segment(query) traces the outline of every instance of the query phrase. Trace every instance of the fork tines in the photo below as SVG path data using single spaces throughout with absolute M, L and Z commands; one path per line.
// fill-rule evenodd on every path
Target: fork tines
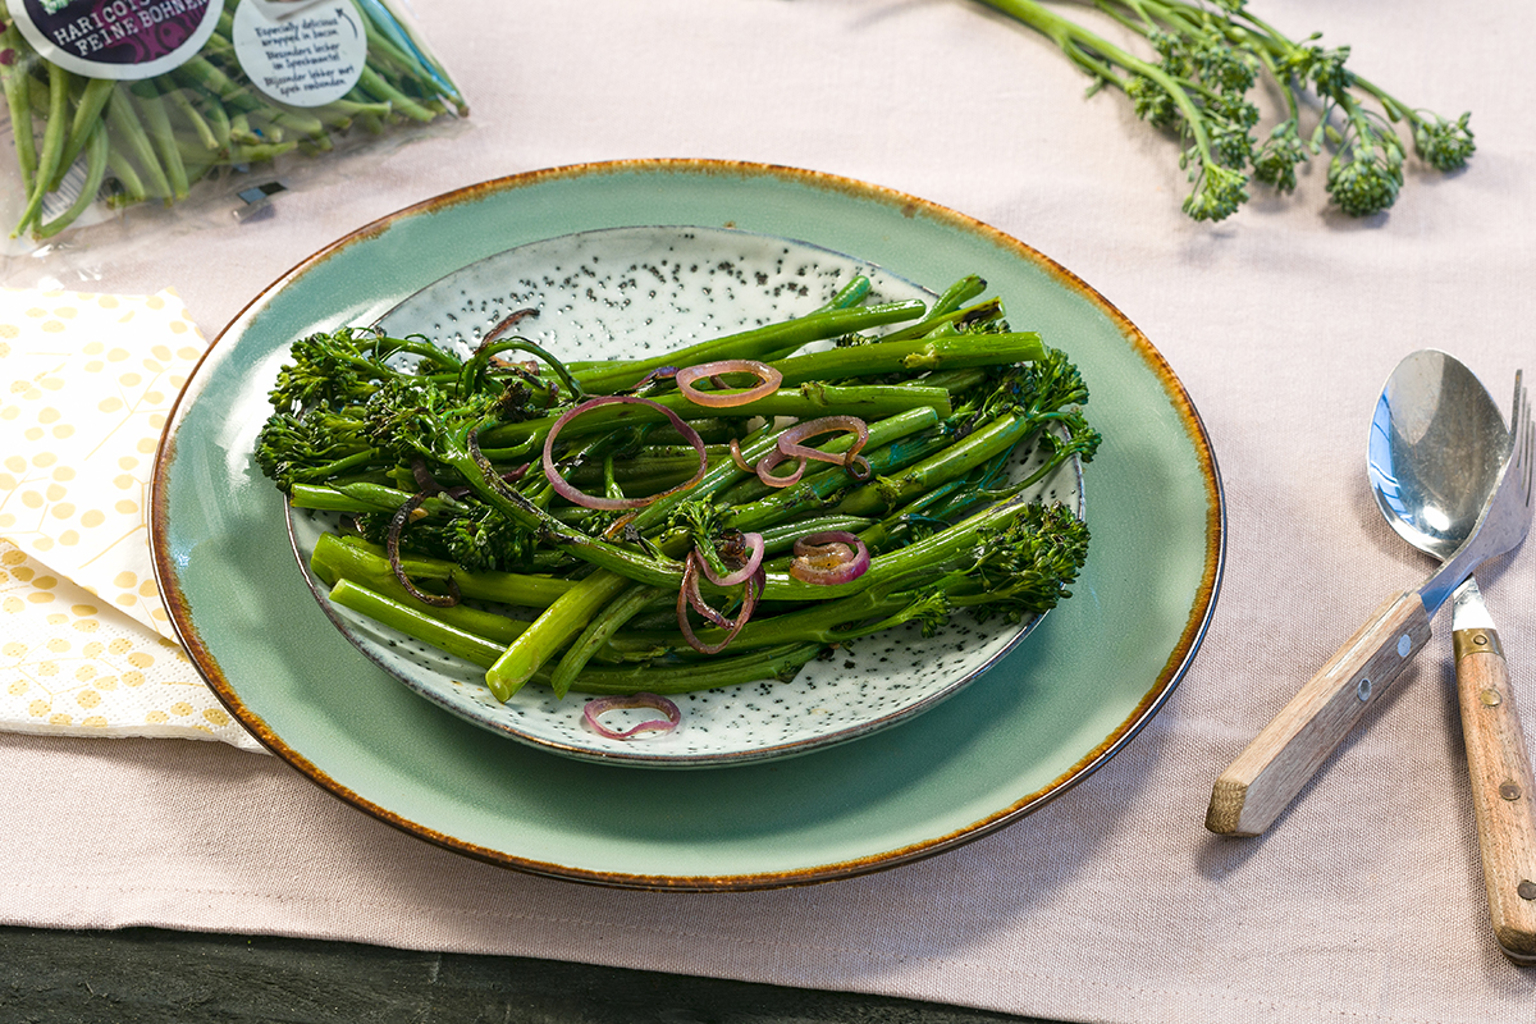
M 1516 370 L 1514 396 L 1512 406 L 1510 431 L 1513 444 L 1511 467 L 1519 477 L 1525 506 L 1530 507 L 1533 499 L 1533 460 L 1532 451 L 1536 446 L 1536 429 L 1533 424 L 1528 394 L 1522 382 L 1522 370 Z

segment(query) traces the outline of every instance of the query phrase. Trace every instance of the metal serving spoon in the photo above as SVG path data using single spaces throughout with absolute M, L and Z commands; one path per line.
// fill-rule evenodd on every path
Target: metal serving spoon
M 1428 350 L 1408 356 L 1393 373 L 1378 404 L 1369 447 L 1372 481 L 1381 481 L 1376 493 L 1410 540 L 1433 543 L 1444 564 L 1418 588 L 1391 596 L 1260 733 L 1216 781 L 1206 821 L 1209 830 L 1224 835 L 1258 835 L 1268 828 L 1430 636 L 1430 618 L 1482 561 L 1512 549 L 1522 541 L 1530 525 L 1529 479 L 1518 466 L 1510 473 L 1511 435 L 1483 386 L 1463 365 L 1444 353 Z

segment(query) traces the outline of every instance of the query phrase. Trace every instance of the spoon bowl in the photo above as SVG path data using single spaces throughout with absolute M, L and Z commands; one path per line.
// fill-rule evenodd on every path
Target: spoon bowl
M 1512 445 L 1510 434 L 1494 401 L 1477 377 L 1460 361 L 1442 351 L 1421 350 L 1403 359 L 1388 379 L 1373 416 L 1368 446 L 1367 471 L 1377 504 L 1390 526 L 1413 546 L 1443 562 L 1468 538 L 1497 486 Z

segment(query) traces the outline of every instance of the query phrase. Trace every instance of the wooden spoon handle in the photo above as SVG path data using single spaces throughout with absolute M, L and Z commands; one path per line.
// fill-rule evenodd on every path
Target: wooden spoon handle
M 1215 782 L 1206 821 L 1208 830 L 1222 835 L 1249 836 L 1261 834 L 1285 809 L 1369 708 L 1375 705 L 1402 669 L 1430 638 L 1430 622 L 1418 593 L 1404 592 L 1390 597 L 1271 721 Z
M 1462 629 L 1453 633 L 1458 695 L 1491 920 L 1496 938 L 1508 957 L 1518 963 L 1536 963 L 1536 813 L 1533 809 L 1532 779 L 1525 741 L 1508 680 L 1507 665 L 1494 629 Z

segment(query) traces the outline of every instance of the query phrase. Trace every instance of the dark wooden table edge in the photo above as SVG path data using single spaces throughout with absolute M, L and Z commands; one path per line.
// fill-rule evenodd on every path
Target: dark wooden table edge
M 1047 1024 L 1038 1020 L 946 1004 L 526 958 L 409 951 L 368 945 L 290 938 L 185 932 L 151 928 L 82 931 L 0 926 L 0 1020 L 12 1024 L 201 1024 L 246 1022 L 464 1024 L 481 1021 L 536 1021 L 540 1024 L 603 1024 L 652 1020 L 669 1024 L 813 1024 L 873 1021 L 908 1024 Z

